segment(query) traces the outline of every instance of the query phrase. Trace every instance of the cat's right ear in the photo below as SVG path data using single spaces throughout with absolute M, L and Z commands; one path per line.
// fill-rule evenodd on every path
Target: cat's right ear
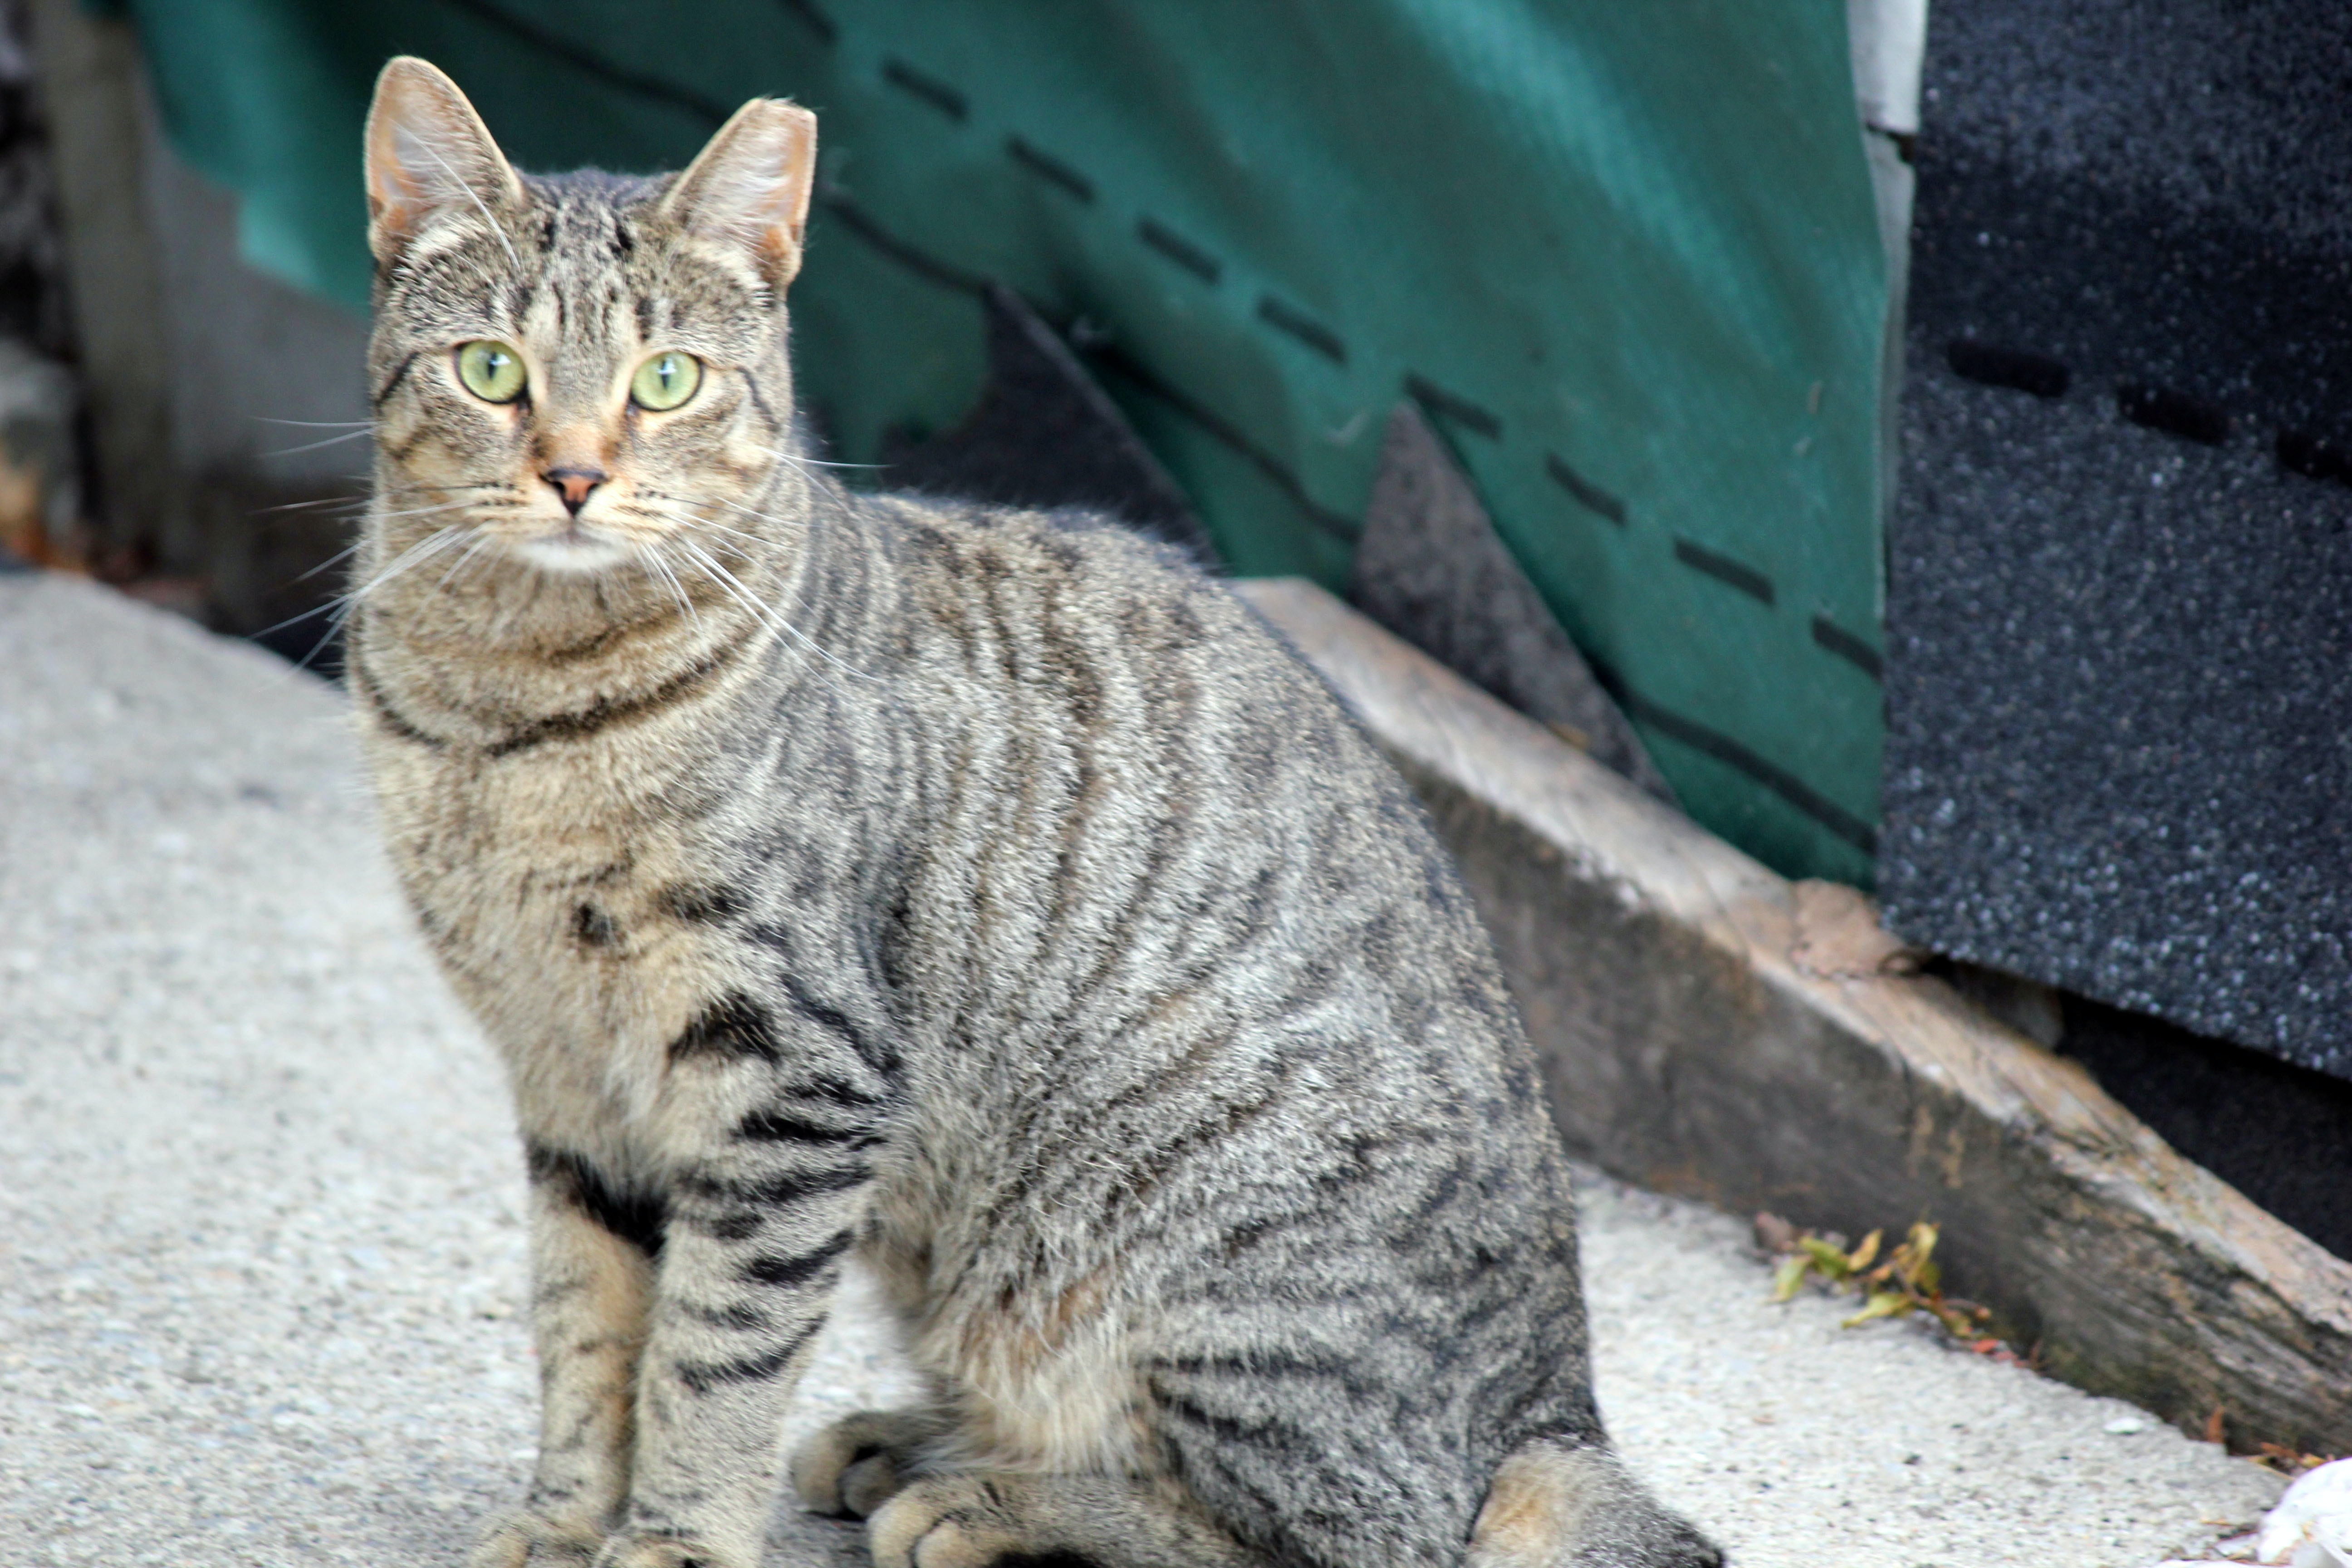
M 739 109 L 662 198 L 662 211 L 688 233 L 748 250 L 772 287 L 782 290 L 797 274 L 815 174 L 816 120 L 807 110 L 780 100 L 754 100 Z
M 524 201 L 520 183 L 467 98 L 446 74 L 420 58 L 398 57 L 389 62 L 379 76 L 364 136 L 371 247 L 379 264 L 390 266 L 435 216 L 454 213 L 492 222 Z

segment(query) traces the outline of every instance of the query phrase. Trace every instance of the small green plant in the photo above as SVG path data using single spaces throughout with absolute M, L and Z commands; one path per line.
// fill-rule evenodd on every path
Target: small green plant
M 1991 1316 L 1989 1308 L 1942 1294 L 1939 1267 L 1934 1257 L 1940 1227 L 1926 1222 L 1914 1223 L 1904 1240 L 1880 1259 L 1884 1233 L 1874 1230 L 1849 1252 L 1841 1239 L 1798 1231 L 1776 1216 L 1759 1215 L 1756 1230 L 1767 1246 L 1785 1254 L 1776 1270 L 1773 1302 L 1791 1300 L 1809 1277 L 1816 1277 L 1833 1291 L 1850 1291 L 1864 1298 L 1861 1310 L 1843 1321 L 1846 1327 L 1916 1312 L 1924 1313 L 1980 1354 L 2003 1349 L 1998 1341 L 1982 1339 L 1982 1324 Z

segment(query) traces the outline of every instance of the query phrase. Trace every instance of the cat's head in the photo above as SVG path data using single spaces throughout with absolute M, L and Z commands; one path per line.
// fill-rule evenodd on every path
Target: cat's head
M 546 178 L 518 175 L 456 84 L 424 60 L 397 58 L 381 75 L 364 138 L 371 242 L 377 267 L 371 371 L 376 418 L 378 495 L 366 556 L 379 574 L 413 556 L 409 579 L 446 580 L 462 550 L 474 552 L 463 581 L 490 593 L 499 580 L 539 589 L 568 584 L 604 605 L 709 577 L 709 563 L 742 563 L 745 540 L 771 532 L 759 513 L 789 448 L 792 401 L 782 293 L 798 269 L 814 169 L 814 117 L 791 103 L 756 100 L 736 113 L 684 174 L 640 180 L 587 174 Z

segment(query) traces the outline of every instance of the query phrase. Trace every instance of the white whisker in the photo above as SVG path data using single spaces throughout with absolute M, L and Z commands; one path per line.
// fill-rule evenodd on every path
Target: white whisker
M 879 471 L 887 468 L 892 465 L 841 462 L 808 458 L 778 447 L 768 449 L 772 457 L 804 469 L 811 468 L 843 469 L 860 469 Z
M 258 454 L 266 458 L 299 454 L 348 441 L 365 438 L 373 433 L 369 429 L 360 429 L 325 437 L 321 439 L 287 448 L 277 449 Z
M 492 542 L 490 535 L 477 530 L 478 537 L 465 550 L 436 585 L 436 593 L 446 590 L 458 573 L 486 547 Z
M 856 669 L 794 626 L 778 607 L 762 605 L 733 574 L 691 540 L 679 538 L 678 544 L 706 570 L 711 573 L 749 611 L 767 624 L 788 636 L 851 678 L 870 682 L 877 678 Z
M 660 556 L 655 546 L 649 543 L 640 543 L 632 547 L 651 576 L 664 583 L 698 630 L 699 626 L 698 612 L 674 570 Z
M 283 503 L 254 509 L 251 515 L 259 516 L 287 511 L 311 510 L 342 509 L 354 513 L 364 510 L 370 501 L 363 495 L 323 498 Z
M 335 612 L 329 633 L 340 628 L 351 612 L 366 595 L 474 530 L 468 525 L 452 525 L 437 531 L 404 552 L 390 567 L 363 587 L 327 600 L 321 605 L 255 633 L 254 637 L 267 636 L 326 612 Z
M 522 263 L 504 231 L 471 184 L 461 177 L 430 143 L 421 136 L 415 141 L 468 196 L 477 207 L 505 251 L 513 268 L 519 273 L 522 270 Z
M 345 561 L 362 548 L 364 542 L 360 540 L 348 546 L 301 574 L 292 581 L 298 583 L 305 581 Z
M 378 521 L 389 521 L 404 518 L 429 515 L 483 504 L 475 500 L 457 500 L 432 506 L 385 511 L 373 514 Z

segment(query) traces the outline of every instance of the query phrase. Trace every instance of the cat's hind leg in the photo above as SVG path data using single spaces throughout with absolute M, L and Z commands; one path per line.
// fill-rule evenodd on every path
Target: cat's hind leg
M 1465 1568 L 1722 1568 L 1721 1552 L 1689 1524 L 1654 1501 L 1610 1453 L 1546 1438 L 1523 1444 L 1499 1466 L 1473 1530 Z
M 933 1477 L 915 1481 L 883 1504 L 868 1521 L 868 1540 L 876 1568 L 1270 1568 L 1270 1561 L 1236 1542 L 1191 1505 L 1143 1481 L 1117 1477 L 978 1472 Z
M 915 1478 L 921 1450 L 947 1434 L 950 1426 L 945 1416 L 927 1409 L 900 1411 L 858 1411 L 822 1429 L 803 1443 L 791 1460 L 791 1479 L 803 1506 L 820 1514 L 866 1518 Z

